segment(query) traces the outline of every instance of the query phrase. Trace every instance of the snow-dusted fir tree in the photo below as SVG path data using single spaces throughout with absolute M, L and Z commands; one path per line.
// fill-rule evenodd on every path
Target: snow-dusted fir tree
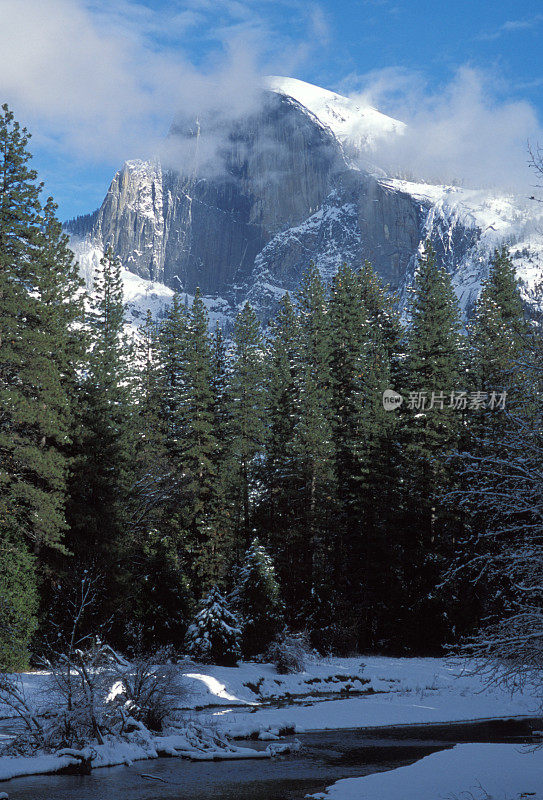
M 232 595 L 233 602 L 242 622 L 242 649 L 244 657 L 250 657 L 262 653 L 284 626 L 283 605 L 280 595 L 280 589 L 271 558 L 256 537 L 246 552 L 237 583 Z
M 187 631 L 186 642 L 187 652 L 195 659 L 204 663 L 213 663 L 228 666 L 234 666 L 241 655 L 240 647 L 241 631 L 237 617 L 229 609 L 227 600 L 214 586 L 207 596 L 203 599 L 192 623 Z
M 525 338 L 525 346 L 513 365 L 511 378 L 517 380 L 517 388 L 510 405 L 502 414 L 505 420 L 502 425 L 482 430 L 470 452 L 462 453 L 457 464 L 462 481 L 449 498 L 467 515 L 466 538 L 458 542 L 457 560 L 449 574 L 452 579 L 468 579 L 482 598 L 484 613 L 475 633 L 465 641 L 460 653 L 476 657 L 476 663 L 486 669 L 493 681 L 499 680 L 512 690 L 521 690 L 526 682 L 532 683 L 543 707 L 543 402 L 543 318 Z

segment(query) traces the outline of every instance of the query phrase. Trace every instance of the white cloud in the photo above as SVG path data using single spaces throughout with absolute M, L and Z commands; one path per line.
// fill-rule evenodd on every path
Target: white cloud
M 525 18 L 508 20 L 494 30 L 485 32 L 477 38 L 482 41 L 493 41 L 500 38 L 506 34 L 521 31 L 531 30 L 539 26 L 543 21 L 543 14 L 537 14 L 533 16 Z
M 130 0 L 0 0 L 0 97 L 10 103 L 17 117 L 29 126 L 41 144 L 57 151 L 65 150 L 89 161 L 112 163 L 134 156 L 146 157 L 155 150 L 179 108 L 189 117 L 211 110 L 234 117 L 254 109 L 260 95 L 260 73 L 270 71 L 270 52 L 279 49 L 277 36 L 263 11 L 268 0 L 187 0 L 180 9 L 179 4 L 147 5 Z M 198 67 L 193 66 L 182 45 L 190 37 L 201 44 Z M 296 0 L 282 0 L 288 13 L 300 16 L 302 11 Z M 301 51 L 292 45 L 286 67 L 295 65 Z
M 528 164 L 527 142 L 543 141 L 543 129 L 533 106 L 525 100 L 503 98 L 504 83 L 496 76 L 463 66 L 448 84 L 437 91 L 430 89 L 422 74 L 401 69 L 389 69 L 372 73 L 357 79 L 351 76 L 346 86 L 357 82 L 361 89 L 351 95 L 407 123 L 405 134 L 393 141 L 384 142 L 376 156 L 381 166 L 393 173 L 429 181 L 456 182 L 480 188 L 494 186 L 519 191 L 527 191 L 534 182 Z

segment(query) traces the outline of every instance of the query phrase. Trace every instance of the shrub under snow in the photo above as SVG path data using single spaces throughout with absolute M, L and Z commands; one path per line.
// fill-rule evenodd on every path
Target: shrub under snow
M 305 669 L 305 663 L 309 648 L 307 637 L 303 634 L 292 634 L 285 632 L 278 635 L 268 648 L 266 655 L 267 659 L 276 666 L 277 670 L 280 674 L 285 674 L 301 672 Z

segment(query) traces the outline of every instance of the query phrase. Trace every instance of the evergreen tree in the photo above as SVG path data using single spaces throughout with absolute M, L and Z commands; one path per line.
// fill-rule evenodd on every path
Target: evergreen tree
M 301 487 L 297 456 L 294 446 L 299 410 L 299 361 L 298 357 L 299 331 L 295 310 L 288 293 L 281 298 L 276 316 L 271 322 L 266 350 L 266 395 L 265 412 L 268 428 L 263 474 L 264 496 L 259 515 L 259 525 L 266 530 L 282 580 L 286 583 L 288 593 L 293 580 L 291 565 L 303 545 L 303 532 L 300 526 L 299 496 Z
M 325 289 L 317 269 L 313 266 L 302 278 L 297 298 L 300 332 L 299 365 L 299 411 L 294 443 L 302 489 L 300 496 L 301 511 L 300 520 L 307 532 L 307 541 L 299 554 L 298 575 L 298 601 L 309 605 L 314 609 L 327 602 L 331 591 L 331 578 L 328 568 L 331 558 L 332 542 L 328 533 L 334 528 L 331 522 L 334 494 L 334 450 L 330 417 L 331 395 L 330 360 L 330 331 Z M 320 612 L 311 612 L 316 625 L 321 626 L 321 621 L 317 622 Z M 303 608 L 299 606 L 295 609 L 299 614 Z
M 186 478 L 183 464 L 184 402 L 186 394 L 186 379 L 185 370 L 188 350 L 187 339 L 188 320 L 186 311 L 179 296 L 176 292 L 159 330 L 158 363 L 159 421 L 162 441 L 165 453 L 165 474 L 164 495 L 160 507 L 160 519 L 156 525 L 163 535 L 168 535 L 172 545 L 185 565 L 186 534 L 185 527 L 186 519 L 184 514 Z
M 149 309 L 144 324 L 140 327 L 136 350 L 137 371 L 135 377 L 136 412 L 134 420 L 135 432 L 134 459 L 134 483 L 131 489 L 130 511 L 133 527 L 153 527 L 164 496 L 168 472 L 165 454 L 164 432 L 161 416 L 161 385 L 159 335 L 158 327 Z
M 14 544 L 6 537 L 0 538 L 0 616 L 1 620 L 0 639 L 0 671 L 16 671 L 28 668 L 28 650 L 32 636 L 37 626 L 38 596 L 36 584 L 34 559 L 23 544 Z
M 213 369 L 211 345 L 208 333 L 208 317 L 198 289 L 189 315 L 187 333 L 187 359 L 185 367 L 185 393 L 182 403 L 184 419 L 181 452 L 181 457 L 187 478 L 185 489 L 187 496 L 187 527 L 190 538 L 190 568 L 193 573 L 197 594 L 222 577 L 224 551 L 224 531 L 222 527 L 220 490 L 218 485 L 216 461 L 218 446 L 214 424 L 216 407 L 213 386 Z
M 528 451 L 533 438 L 528 431 L 539 424 L 537 394 L 534 390 L 533 374 L 529 367 L 531 361 L 530 334 L 525 320 L 515 272 L 506 248 L 494 252 L 487 280 L 483 283 L 474 318 L 468 328 L 469 358 L 468 380 L 471 396 L 481 395 L 481 407 L 469 410 L 459 449 L 462 454 L 454 463 L 459 479 L 450 492 L 451 505 L 461 506 L 463 522 L 457 549 L 465 558 L 469 552 L 481 561 L 487 559 L 489 568 L 476 580 L 468 580 L 467 570 L 461 571 L 452 583 L 459 598 L 462 614 L 456 625 L 459 634 L 470 630 L 483 616 L 498 615 L 503 611 L 511 587 L 505 592 L 496 580 L 497 569 L 488 584 L 484 576 L 491 573 L 490 566 L 496 557 L 496 542 L 501 541 L 502 535 L 490 536 L 486 533 L 496 527 L 496 506 L 504 505 L 490 498 L 503 491 L 506 496 L 506 481 L 500 486 L 509 452 L 518 454 L 524 434 L 524 445 Z M 475 504 L 476 492 L 491 501 Z M 482 472 L 493 472 L 485 479 Z
M 133 450 L 131 392 L 132 385 L 130 368 L 132 349 L 123 329 L 124 321 L 123 293 L 120 263 L 108 250 L 100 262 L 100 268 L 94 276 L 94 294 L 87 320 L 91 344 L 87 370 L 82 381 L 78 436 L 71 479 L 69 511 L 70 532 L 69 545 L 76 557 L 76 565 L 93 575 L 103 575 L 104 585 L 103 601 L 97 609 L 94 624 L 101 625 L 114 606 L 119 581 L 125 577 L 120 567 L 128 542 L 126 531 L 128 492 L 131 481 L 131 458 Z
M 332 410 L 336 482 L 341 492 L 341 501 L 344 518 L 348 526 L 352 523 L 358 492 L 358 480 L 361 470 L 358 455 L 358 443 L 360 432 L 362 353 L 369 337 L 367 311 L 362 301 L 359 280 L 351 268 L 343 264 L 331 280 L 329 304 L 330 332 L 331 412 Z M 339 567 L 342 573 L 346 555 L 343 551 L 346 543 L 342 540 L 335 549 Z
M 183 425 L 182 413 L 185 388 L 185 367 L 188 355 L 187 333 L 188 325 L 188 317 L 187 312 L 181 302 L 179 294 L 175 293 L 159 331 L 161 416 L 164 432 L 165 441 L 169 456 L 172 463 L 180 460 L 180 450 Z
M 188 653 L 195 659 L 204 663 L 212 663 L 227 666 L 235 666 L 237 661 L 241 656 L 240 646 L 241 630 L 236 616 L 229 610 L 227 601 L 214 586 L 209 593 L 202 601 L 193 622 L 187 631 L 186 644 Z
M 228 392 L 228 362 L 225 338 L 222 330 L 217 322 L 212 341 L 211 347 L 212 357 L 212 387 L 214 398 L 214 428 L 219 449 L 218 460 L 222 463 L 228 460 L 228 443 L 230 432 L 229 412 L 230 406 Z
M 402 334 L 399 316 L 394 306 L 395 300 L 367 261 L 357 276 L 360 294 L 359 302 L 365 311 L 364 333 L 352 390 L 351 402 L 357 414 L 357 430 L 352 447 L 356 487 L 353 491 L 352 529 L 359 532 L 358 547 L 352 547 L 356 567 L 350 570 L 358 582 L 353 597 L 357 598 L 359 606 L 358 648 L 394 646 L 396 637 L 394 609 L 402 592 L 399 576 L 399 563 L 401 544 L 398 538 L 396 511 L 400 502 L 402 482 L 398 444 L 398 417 L 383 408 L 383 392 L 397 386 L 399 342 Z
M 455 506 L 460 506 L 467 517 L 463 538 L 459 542 L 448 578 L 458 591 L 467 586 L 478 601 L 477 614 L 470 609 L 468 633 L 460 649 L 461 655 L 475 656 L 482 668 L 512 691 L 522 690 L 526 683 L 541 687 L 541 671 L 543 664 L 543 447 L 543 327 L 537 322 L 528 335 L 519 361 L 507 369 L 514 372 L 519 388 L 512 404 L 507 406 L 507 424 L 495 428 L 490 436 L 475 441 L 475 452 L 462 452 L 454 463 L 462 477 L 448 499 Z
M 129 497 L 128 516 L 129 545 L 126 555 L 125 584 L 122 589 L 126 599 L 125 645 L 137 651 L 147 652 L 182 641 L 186 632 L 192 596 L 182 557 L 168 527 L 164 527 L 163 507 L 169 502 L 171 489 L 170 466 L 167 457 L 161 413 L 161 369 L 158 325 L 148 310 L 144 325 L 140 328 L 137 349 L 136 404 L 133 479 Z
M 518 334 L 523 335 L 526 331 L 524 312 L 522 301 L 519 291 L 516 271 L 506 246 L 496 249 L 490 264 L 489 277 L 484 283 L 483 292 L 499 307 L 502 320 Z
M 515 385 L 519 385 L 517 363 L 525 344 L 528 331 L 514 267 L 505 248 L 495 251 L 488 278 L 483 284 L 481 293 L 477 303 L 473 322 L 469 327 L 470 358 L 469 371 L 471 389 L 488 394 L 506 392 L 513 401 Z M 478 414 L 478 419 L 472 420 L 472 428 L 481 435 L 483 427 L 497 423 L 503 423 L 504 419 L 494 413 L 484 415 Z
M 253 522 L 252 495 L 257 485 L 258 473 L 257 457 L 262 453 L 265 436 L 265 427 L 263 417 L 263 407 L 264 403 L 262 341 L 259 323 L 251 306 L 247 303 L 237 317 L 235 322 L 233 343 L 234 347 L 229 393 L 231 406 L 230 415 L 232 458 L 235 471 L 233 478 L 233 488 L 236 505 L 235 513 L 240 544 L 248 541 Z
M 161 533 L 158 529 L 147 528 L 139 538 L 131 558 L 129 577 L 130 584 L 123 589 L 126 598 L 125 609 L 124 646 L 139 652 L 152 652 L 163 646 L 180 646 L 186 634 L 193 600 L 193 593 L 178 551 L 170 536 Z
M 36 551 L 45 546 L 59 546 L 65 529 L 64 505 L 65 501 L 66 459 L 63 451 L 69 438 L 70 420 L 70 404 L 67 394 L 67 365 L 60 363 L 70 323 L 76 315 L 71 304 L 69 276 L 63 286 L 62 264 L 52 263 L 47 246 L 61 248 L 62 243 L 58 238 L 54 241 L 54 223 L 50 203 L 44 220 L 38 197 L 41 187 L 35 183 L 36 173 L 26 166 L 31 157 L 26 148 L 29 136 L 14 120 L 6 105 L 0 118 L 0 304 L 0 484 L 1 488 L 0 511 L 4 534 L 14 541 L 28 541 Z M 64 318 L 60 320 L 61 311 L 51 311 L 51 304 L 61 297 L 67 299 Z
M 357 273 L 361 300 L 366 311 L 366 317 L 373 340 L 379 343 L 384 349 L 389 360 L 393 364 L 393 357 L 397 357 L 402 337 L 402 328 L 397 308 L 398 299 L 381 280 L 369 261 L 365 261 L 362 267 Z
M 411 321 L 407 336 L 407 352 L 405 376 L 403 434 L 404 512 L 403 529 L 407 532 L 403 543 L 406 593 L 405 631 L 413 646 L 427 648 L 439 645 L 450 631 L 450 609 L 446 611 L 442 600 L 437 597 L 434 589 L 455 534 L 455 519 L 449 515 L 441 498 L 444 491 L 450 489 L 453 480 L 452 467 L 448 457 L 458 445 L 463 415 L 451 400 L 453 393 L 461 390 L 463 382 L 459 308 L 449 276 L 444 267 L 438 265 L 432 245 L 427 241 L 416 273 L 411 311 Z
M 0 116 L 0 569 L 2 573 L 1 602 L 16 613 L 21 609 L 21 619 L 9 623 L 20 627 L 13 658 L 24 660 L 23 649 L 34 626 L 33 615 L 36 594 L 35 561 L 28 556 L 28 547 L 37 554 L 54 549 L 61 550 L 66 524 L 65 516 L 67 461 L 67 448 L 70 440 L 72 406 L 69 395 L 79 363 L 76 353 L 74 323 L 80 315 L 81 307 L 76 297 L 80 287 L 71 255 L 54 214 L 56 208 L 49 198 L 43 210 L 38 197 L 43 185 L 36 183 L 37 173 L 29 168 L 30 154 L 27 149 L 29 134 L 19 126 L 7 106 L 3 104 Z
M 444 268 L 438 265 L 432 245 L 427 240 L 415 278 L 410 326 L 407 336 L 407 355 L 405 381 L 407 388 L 407 425 L 408 437 L 406 453 L 414 467 L 414 489 L 419 502 L 420 524 L 417 529 L 421 544 L 430 546 L 435 541 L 436 495 L 445 478 L 446 466 L 445 457 L 457 444 L 461 415 L 450 403 L 451 393 L 459 390 L 462 380 L 462 368 L 459 307 L 448 274 Z
M 242 655 L 247 658 L 263 653 L 274 638 L 284 627 L 283 613 L 284 611 L 278 582 L 276 578 L 272 560 L 256 537 L 246 552 L 232 596 L 232 600 L 242 624 Z

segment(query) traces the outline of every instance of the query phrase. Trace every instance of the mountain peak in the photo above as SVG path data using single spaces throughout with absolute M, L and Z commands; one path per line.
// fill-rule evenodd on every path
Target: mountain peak
M 334 92 L 294 78 L 275 76 L 268 76 L 264 82 L 265 87 L 271 91 L 292 98 L 317 118 L 322 125 L 331 130 L 340 142 L 358 150 L 372 149 L 380 139 L 395 135 L 400 135 L 405 128 L 405 124 L 382 113 L 368 104 L 364 104 Z

